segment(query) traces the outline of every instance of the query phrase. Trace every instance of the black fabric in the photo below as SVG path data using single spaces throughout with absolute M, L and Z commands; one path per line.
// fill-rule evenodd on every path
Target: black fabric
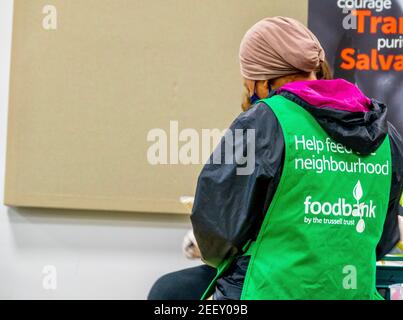
M 240 166 L 236 164 L 206 164 L 199 176 L 194 204 L 191 219 L 198 244 L 202 251 L 204 261 L 215 267 L 228 255 L 234 255 L 240 251 L 247 240 L 256 235 L 259 230 L 265 214 L 277 187 L 281 174 L 284 146 L 284 141 L 281 128 L 272 110 L 262 103 L 241 114 L 230 127 L 231 132 L 238 130 L 255 129 L 255 171 L 250 175 L 237 175 L 237 170 Z M 223 138 L 218 149 L 223 159 L 227 141 Z M 246 136 L 243 147 L 246 148 Z
M 204 292 L 215 276 L 216 274 L 216 269 L 206 265 L 202 265 L 196 267 L 190 268 L 167 274 L 158 279 L 150 290 L 147 300 L 200 300 Z
M 216 289 L 213 295 L 213 300 L 239 300 L 241 296 L 244 280 L 249 263 L 250 259 L 250 256 L 239 256 L 229 268 L 223 275 L 222 277 L 217 280 L 216 285 Z
M 230 128 L 231 132 L 237 130 L 256 129 L 256 142 L 255 171 L 247 176 L 236 175 L 238 164 L 206 164 L 199 176 L 191 219 L 195 235 L 205 262 L 215 267 L 226 258 L 240 253 L 246 242 L 256 237 L 277 187 L 283 166 L 284 141 L 280 125 L 274 114 L 266 104 L 259 102 L 247 111 L 239 115 Z M 386 121 L 387 107 L 373 100 L 372 110 L 366 113 L 341 111 L 326 107 L 317 109 L 289 92 L 282 92 L 281 94 L 300 105 L 310 112 L 333 139 L 362 154 L 368 154 L 374 151 L 384 140 L 388 132 L 392 150 L 392 183 L 389 206 L 382 236 L 376 250 L 378 260 L 391 250 L 399 240 L 397 217 L 399 213 L 399 198 L 402 191 L 403 151 L 402 139 L 392 125 Z M 247 266 L 245 259 L 237 258 L 234 263 L 235 267 L 218 281 L 216 294 L 219 299 L 238 298 Z M 225 138 L 218 147 L 223 155 L 225 148 Z
M 400 233 L 397 218 L 398 215 L 403 215 L 399 202 L 403 187 L 403 143 L 399 135 L 393 125 L 389 124 L 389 133 L 392 155 L 392 178 L 390 194 L 388 211 L 382 235 L 376 250 L 378 260 L 390 252 L 400 239 Z

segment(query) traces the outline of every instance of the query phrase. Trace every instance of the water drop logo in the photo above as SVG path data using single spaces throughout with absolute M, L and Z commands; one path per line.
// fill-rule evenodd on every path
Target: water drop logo
M 359 202 L 363 195 L 363 192 L 361 184 L 359 180 L 358 181 L 353 190 L 353 195 L 356 201 Z
M 354 208 L 355 214 L 354 213 L 352 214 L 360 217 L 360 218 L 356 226 L 356 230 L 358 233 L 362 233 L 365 229 L 365 222 L 363 218 L 363 207 L 364 203 L 360 203 L 360 201 L 363 195 L 363 190 L 361 184 L 359 179 L 353 190 L 353 195 L 357 203 L 357 206 L 355 210 Z

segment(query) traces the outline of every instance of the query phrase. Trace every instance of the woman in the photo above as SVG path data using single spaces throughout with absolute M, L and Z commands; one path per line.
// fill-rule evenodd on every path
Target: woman
M 217 273 L 207 266 L 181 271 L 165 276 L 154 285 L 149 299 L 202 298 L 227 299 L 380 299 L 375 288 L 375 261 L 390 251 L 399 240 L 397 219 L 399 208 L 399 197 L 402 191 L 403 149 L 401 137 L 386 120 L 386 106 L 366 97 L 357 87 L 343 80 L 324 80 L 330 78 L 326 65 L 324 52 L 316 37 L 302 24 L 292 18 L 277 17 L 262 19 L 247 32 L 240 46 L 240 62 L 246 93 L 242 107 L 245 112 L 238 116 L 230 127 L 231 133 L 241 129 L 244 134 L 243 153 L 248 151 L 247 145 L 254 142 L 254 172 L 242 176 L 237 170 L 241 165 L 206 163 L 199 177 L 191 219 L 196 237 L 204 262 L 218 269 Z M 223 139 L 215 152 L 225 153 L 227 140 Z M 248 139 L 248 130 L 254 131 L 254 141 Z

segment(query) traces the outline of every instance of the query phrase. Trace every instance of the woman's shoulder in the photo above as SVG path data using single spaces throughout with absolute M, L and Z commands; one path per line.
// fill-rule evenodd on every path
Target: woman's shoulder
M 278 121 L 273 111 L 263 102 L 258 102 L 253 105 L 246 111 L 242 112 L 235 120 L 233 123 L 234 128 L 243 128 L 248 129 L 246 128 L 260 129 L 264 129 L 278 125 Z

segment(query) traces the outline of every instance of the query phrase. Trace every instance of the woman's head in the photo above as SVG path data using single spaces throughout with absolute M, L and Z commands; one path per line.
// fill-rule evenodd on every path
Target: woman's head
M 256 98 L 266 98 L 270 89 L 275 89 L 290 81 L 307 80 L 314 80 L 318 78 L 331 78 L 331 74 L 325 59 L 325 54 L 323 49 L 318 40 L 312 32 L 301 23 L 294 19 L 283 17 L 275 17 L 271 18 L 266 18 L 260 21 L 247 31 L 241 43 L 240 50 L 240 59 L 241 73 L 244 78 L 244 84 L 246 89 L 245 100 L 249 97 Z M 243 109 L 248 108 L 248 101 L 243 101 Z

